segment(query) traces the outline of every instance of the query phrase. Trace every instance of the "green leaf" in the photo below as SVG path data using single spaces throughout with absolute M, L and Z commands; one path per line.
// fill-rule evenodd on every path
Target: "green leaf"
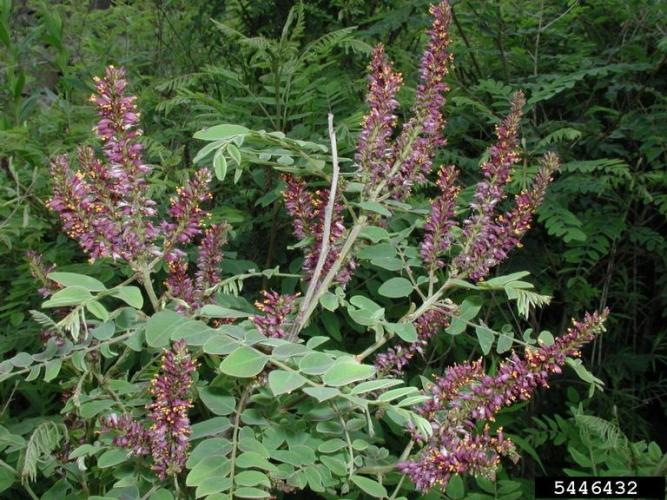
M 345 441 L 339 438 L 335 438 L 330 440 L 326 441 L 318 446 L 318 451 L 321 453 L 333 453 L 341 449 L 346 447 L 347 445 Z
M 385 216 L 389 217 L 393 214 L 379 202 L 366 201 L 356 204 L 361 208 L 365 210 L 374 212 Z
M 400 277 L 395 277 L 385 282 L 379 287 L 378 292 L 382 296 L 390 298 L 400 298 L 409 296 L 413 291 L 413 287 L 411 283 L 408 279 Z
M 295 373 L 282 370 L 274 370 L 269 373 L 268 382 L 269 387 L 275 396 L 287 393 L 288 394 L 304 385 L 307 381 L 307 379 L 298 373 Z
M 352 475 L 350 479 L 356 485 L 363 491 L 367 494 L 374 498 L 384 498 L 388 496 L 387 490 L 383 485 L 376 481 L 369 478 L 357 475 Z
M 377 380 L 374 380 L 361 383 L 356 386 L 351 390 L 351 394 L 356 395 L 362 394 L 368 392 L 380 390 L 402 384 L 404 382 L 402 380 L 392 379 L 381 379 Z
M 399 336 L 402 340 L 406 342 L 411 343 L 415 342 L 418 338 L 416 329 L 412 323 L 385 323 L 386 328 L 393 333 Z
M 44 381 L 49 382 L 56 378 L 59 373 L 62 366 L 62 358 L 56 358 L 51 360 L 46 363 L 45 368 Z
M 149 500 L 174 500 L 174 497 L 172 493 L 168 490 L 164 488 L 160 488 L 150 495 Z
M 224 470 L 229 468 L 229 463 L 220 457 L 215 456 L 211 457 L 207 457 L 197 463 L 189 473 L 186 479 L 186 486 L 197 486 L 203 483 L 208 478 L 212 476 L 224 476 L 228 472 Z
M 230 143 L 227 148 L 227 151 L 232 159 L 236 162 L 236 164 L 240 166 L 241 164 L 241 153 L 237 146 L 232 143 Z
M 225 432 L 232 426 L 228 417 L 218 416 L 192 425 L 192 430 L 190 438 L 190 442 L 204 437 L 215 436 Z
M 263 457 L 259 454 L 255 452 L 244 452 L 237 457 L 236 463 L 238 467 L 243 468 L 254 468 L 266 470 L 270 471 L 275 470 L 275 466 L 270 463 L 267 459 Z
M 236 475 L 234 479 L 235 483 L 241 486 L 255 486 L 259 485 L 266 486 L 267 488 L 271 487 L 271 481 L 267 475 L 258 471 L 251 470 L 247 471 L 243 471 Z
M 239 135 L 245 135 L 250 131 L 245 127 L 234 124 L 222 124 L 204 129 L 195 133 L 193 137 L 196 139 L 207 141 L 212 141 L 230 138 Z
M 186 466 L 191 469 L 198 463 L 206 458 L 213 457 L 226 457 L 232 448 L 232 444 L 228 439 L 222 438 L 210 438 L 202 441 L 190 452 Z
M 228 167 L 227 161 L 224 155 L 224 149 L 218 149 L 214 155 L 213 160 L 213 167 L 216 178 L 221 181 L 225 179 L 227 173 Z
M 114 466 L 126 461 L 129 457 L 127 450 L 121 449 L 111 449 L 106 451 L 98 458 L 97 463 L 98 468 L 106 468 Z
M 390 258 L 396 256 L 396 250 L 394 246 L 388 243 L 379 243 L 381 244 L 371 245 L 362 248 L 357 254 L 360 259 Z
M 354 382 L 367 379 L 371 377 L 375 374 L 375 368 L 370 365 L 363 365 L 350 358 L 346 358 L 337 362 L 324 373 L 322 379 L 324 383 L 330 386 L 337 387 L 343 386 Z
M 240 498 L 268 498 L 272 496 L 266 491 L 257 488 L 247 487 L 241 487 L 234 490 L 234 496 Z
M 77 287 L 85 289 L 89 291 L 96 292 L 105 291 L 106 289 L 105 285 L 97 279 L 81 274 L 65 272 L 52 272 L 47 275 L 48 278 L 66 287 Z
M 513 344 L 514 332 L 513 330 L 507 330 L 503 328 L 499 337 L 498 336 L 496 351 L 499 354 L 505 353 L 511 349 Z
M 188 320 L 176 312 L 168 310 L 164 310 L 158 312 L 149 319 L 146 324 L 146 341 L 149 346 L 159 348 L 168 345 L 173 333 L 186 323 Z
M 526 271 L 518 272 L 493 278 L 489 280 L 480 282 L 476 285 L 480 288 L 491 289 L 503 289 L 505 285 L 511 282 L 519 280 L 529 275 L 530 273 Z
M 81 404 L 79 411 L 79 415 L 84 418 L 89 418 L 93 417 L 102 412 L 114 406 L 114 402 L 110 400 L 98 400 Z
M 360 237 L 365 238 L 373 242 L 373 243 L 377 243 L 384 240 L 389 240 L 390 236 L 386 229 L 376 226 L 365 226 L 360 233 Z
M 299 363 L 299 369 L 304 373 L 311 375 L 320 375 L 326 372 L 326 371 L 333 363 L 332 357 L 320 352 L 313 352 L 303 357 Z
M 211 304 L 207 304 L 202 307 L 199 311 L 199 315 L 214 318 L 245 318 L 250 316 L 253 314 L 246 312 L 232 309 L 217 305 Z
M 95 339 L 103 341 L 111 338 L 115 332 L 115 323 L 112 321 L 108 321 L 101 324 L 92 330 L 91 334 Z
M 235 377 L 242 378 L 246 378 L 253 377 L 261 372 L 269 359 L 263 354 L 256 350 L 246 346 L 242 346 L 233 351 L 232 353 L 225 357 L 220 365 L 220 369 L 222 373 Z
M 328 456 L 324 455 L 319 457 L 320 461 L 334 474 L 338 476 L 346 476 L 348 472 L 347 467 L 344 461 L 338 456 Z
M 476 335 L 481 349 L 484 355 L 489 354 L 493 345 L 494 340 L 495 336 L 494 332 L 487 327 L 482 325 L 475 327 Z
M 378 398 L 378 402 L 389 402 L 417 392 L 419 390 L 415 387 L 409 386 L 407 387 L 403 387 L 390 390 L 382 394 Z
M 43 302 L 42 307 L 46 308 L 50 308 L 71 306 L 75 306 L 88 301 L 92 299 L 93 297 L 87 289 L 79 287 L 68 287 L 53 294 L 50 299 Z
M 8 489 L 16 480 L 16 475 L 12 472 L 3 468 L 4 469 L 0 469 L 0 493 Z
M 234 412 L 236 408 L 236 399 L 221 389 L 214 387 L 207 386 L 199 389 L 199 397 L 207 408 L 214 414 L 223 416 L 228 415 Z
M 205 497 L 211 500 L 215 498 L 217 493 L 218 493 L 232 489 L 232 479 L 229 477 L 225 477 L 218 475 L 213 475 L 215 476 L 205 478 L 196 488 L 195 495 L 198 498 Z M 230 498 L 228 494 L 220 497 L 225 500 Z
M 91 301 L 86 304 L 86 309 L 99 319 L 106 322 L 109 318 L 109 314 L 105 307 L 102 304 L 95 300 Z
M 460 307 L 460 317 L 465 320 L 469 321 L 476 317 L 480 310 L 482 305 L 482 301 L 480 297 L 476 296 L 465 298 Z
M 454 500 L 459 500 L 464 498 L 465 494 L 465 487 L 464 482 L 459 474 L 456 474 L 451 477 L 447 485 L 446 494 Z
M 326 309 L 330 311 L 334 311 L 338 308 L 339 302 L 338 297 L 334 294 L 330 292 L 325 292 L 319 299 L 320 304 Z
M 310 387 L 310 386 L 303 389 L 303 392 L 314 398 L 318 400 L 318 402 L 322 402 L 337 396 L 340 395 L 340 391 L 338 389 L 327 387 Z
M 458 335 L 464 332 L 467 328 L 467 324 L 463 321 L 457 318 L 452 318 L 451 323 L 445 330 L 448 334 L 453 335 Z
M 112 295 L 113 296 L 123 301 L 128 305 L 137 309 L 142 309 L 144 301 L 142 294 L 139 288 L 134 286 L 123 286 L 116 289 Z

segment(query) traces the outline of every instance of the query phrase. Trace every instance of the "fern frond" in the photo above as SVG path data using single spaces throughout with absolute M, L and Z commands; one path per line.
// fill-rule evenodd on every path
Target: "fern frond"
M 62 439 L 67 437 L 67 430 L 64 424 L 47 421 L 38 426 L 33 432 L 28 441 L 25 450 L 23 451 L 19 469 L 22 480 L 27 480 L 33 482 L 36 480 L 38 464 L 52 458 L 53 451 L 57 449 Z

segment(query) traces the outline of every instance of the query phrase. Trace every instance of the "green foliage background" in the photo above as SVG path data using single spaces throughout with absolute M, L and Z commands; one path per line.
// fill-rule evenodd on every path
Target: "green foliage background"
M 517 411 L 502 416 L 505 426 L 525 430 L 524 442 L 516 441 L 528 458 L 503 476 L 502 481 L 525 480 L 540 472 L 639 472 L 638 453 L 659 461 L 662 454 L 653 440 L 665 449 L 667 407 L 667 100 L 665 96 L 667 45 L 666 4 L 658 0 L 530 0 L 454 0 L 454 65 L 446 111 L 448 144 L 440 160 L 461 167 L 467 184 L 476 179 L 478 160 L 490 138 L 490 128 L 507 109 L 509 95 L 520 87 L 528 94 L 527 117 L 521 129 L 526 158 L 553 149 L 562 157 L 563 167 L 538 214 L 536 226 L 499 274 L 527 268 L 536 277 L 539 289 L 555 297 L 550 306 L 528 319 L 533 330 L 562 331 L 571 317 L 606 305 L 612 309 L 608 330 L 586 353 L 586 364 L 607 386 L 589 400 L 586 386 L 566 373 L 551 390 Z M 152 180 L 155 193 L 171 191 L 192 167 L 193 157 L 202 144 L 191 136 L 202 127 L 224 122 L 283 132 L 292 138 L 325 141 L 327 111 L 336 116 L 340 154 L 351 158 L 364 106 L 365 70 L 371 45 L 382 41 L 404 75 L 413 75 L 422 48 L 428 2 L 346 0 L 293 2 L 287 1 L 138 0 L 134 1 L 75 0 L 46 2 L 0 0 L 0 354 L 37 350 L 40 328 L 25 312 L 37 306 L 36 287 L 24 259 L 25 250 L 36 250 L 68 272 L 84 269 L 67 263 L 84 260 L 75 244 L 60 234 L 58 221 L 43 205 L 49 194 L 48 158 L 91 140 L 90 78 L 109 64 L 125 66 L 140 103 L 149 161 L 163 167 Z M 234 182 L 217 183 L 214 217 L 228 220 L 235 228 L 225 264 L 232 273 L 252 265 L 298 270 L 297 251 L 282 251 L 290 242 L 289 223 L 278 200 L 282 181 L 258 167 Z M 39 417 L 60 412 L 59 386 L 11 383 L 0 388 L 1 401 L 14 401 L 0 413 L 0 421 L 39 422 Z M 436 372 L 464 354 L 443 342 L 416 371 Z M 514 325 L 518 320 L 500 296 L 487 313 Z M 517 491 L 510 485 L 491 486 L 479 480 L 472 490 L 500 496 Z M 527 163 L 518 169 L 511 188 L 519 191 L 534 167 Z M 114 271 L 100 263 L 86 271 L 107 280 Z M 401 102 L 409 101 L 414 83 L 409 78 Z M 282 286 L 288 291 L 296 284 L 286 279 Z M 430 187 L 419 193 L 426 200 Z

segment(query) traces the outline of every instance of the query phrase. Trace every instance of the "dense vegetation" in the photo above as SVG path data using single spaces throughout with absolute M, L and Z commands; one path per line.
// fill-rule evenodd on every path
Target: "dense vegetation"
M 208 1 L 0 0 L 0 395 L 0 494 L 7 498 L 212 498 L 317 495 L 324 498 L 403 497 L 443 498 L 530 498 L 535 475 L 667 475 L 665 420 L 667 409 L 667 101 L 665 97 L 667 38 L 664 2 L 648 0 L 489 1 L 453 0 L 429 12 L 428 1 Z

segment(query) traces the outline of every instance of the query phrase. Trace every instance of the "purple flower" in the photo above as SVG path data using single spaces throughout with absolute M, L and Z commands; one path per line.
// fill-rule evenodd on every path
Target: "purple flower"
M 150 391 L 153 401 L 145 407 L 152 425 L 147 429 L 129 415 L 118 416 L 114 414 L 101 419 L 101 433 L 114 431 L 118 433 L 111 442 L 116 446 L 128 448 L 133 455 L 151 455 L 153 464 L 152 468 L 162 480 L 183 470 L 187 459 L 191 429 L 187 411 L 192 407 L 190 392 L 193 381 L 193 375 L 197 367 L 196 362 L 192 360 L 184 340 L 179 340 L 172 343 L 172 348 L 163 350 L 160 369 L 151 382 Z
M 187 244 L 200 234 L 204 219 L 209 214 L 201 208 L 201 204 L 212 197 L 208 187 L 212 176 L 208 169 L 204 168 L 195 172 L 192 178 L 188 180 L 184 186 L 177 188 L 176 195 L 171 198 L 170 203 L 169 214 L 172 218 L 172 222 L 163 221 L 161 227 L 165 234 L 165 240 L 164 251 L 165 257 L 170 257 L 177 245 Z
M 430 213 L 424 226 L 425 233 L 420 252 L 423 261 L 429 268 L 443 268 L 444 262 L 439 257 L 450 247 L 452 240 L 451 229 L 456 226 L 455 213 L 456 198 L 461 189 L 455 183 L 459 173 L 455 166 L 441 167 L 438 175 L 437 184 L 442 194 L 432 202 Z
M 437 485 L 444 489 L 452 474 L 478 474 L 493 480 L 501 456 L 518 457 L 512 443 L 504 437 L 500 427 L 492 437 L 488 423 L 493 420 L 500 409 L 521 400 L 528 400 L 539 386 L 546 387 L 550 374 L 559 373 L 567 358 L 579 356 L 581 347 L 603 331 L 608 311 L 600 313 L 586 314 L 582 322 L 574 320 L 566 334 L 556 339 L 552 345 L 541 345 L 537 348 L 527 347 L 522 359 L 515 353 L 500 364 L 495 375 L 485 375 L 482 369 L 481 361 L 469 362 L 449 367 L 444 377 L 438 378 L 429 390 L 431 398 L 417 409 L 430 423 L 434 434 L 428 439 L 415 433 L 413 429 L 409 429 L 419 441 L 427 443 L 416 459 L 399 465 L 399 470 L 408 475 L 420 491 L 425 491 Z M 479 423 L 483 423 L 483 431 L 479 432 Z
M 218 224 L 212 226 L 205 230 L 204 236 L 199 246 L 199 254 L 197 264 L 195 287 L 201 302 L 211 302 L 211 298 L 206 296 L 206 290 L 216 285 L 221 282 L 220 269 L 220 265 L 223 259 L 222 247 L 226 242 L 226 234 L 229 229 L 228 224 Z
M 375 365 L 379 373 L 389 374 L 390 373 L 401 374 L 406 366 L 416 354 L 423 354 L 423 350 L 429 343 L 432 337 L 444 330 L 449 324 L 449 317 L 443 312 L 435 309 L 426 312 L 417 319 L 414 325 L 417 332 L 417 341 L 410 343 L 402 342 L 384 352 L 377 355 L 375 361 Z
M 189 392 L 193 382 L 192 375 L 197 369 L 196 362 L 192 360 L 186 346 L 185 340 L 174 341 L 171 350 L 163 350 L 160 370 L 151 382 L 151 393 L 153 397 L 153 402 L 147 406 L 150 419 L 153 423 L 149 430 L 153 468 L 160 478 L 164 480 L 167 476 L 180 473 L 184 468 L 189 447 L 189 438 L 191 431 L 188 410 L 192 407 L 192 403 Z
M 325 211 L 329 196 L 329 190 L 319 190 L 314 193 L 309 192 L 304 181 L 293 176 L 285 176 L 287 186 L 283 194 L 287 211 L 292 218 L 294 233 L 298 239 L 312 238 L 312 242 L 306 247 L 303 268 L 306 275 L 306 281 L 310 280 L 318 262 L 323 240 Z M 322 270 L 322 276 L 329 271 L 339 255 L 344 242 L 346 231 L 343 221 L 343 205 L 337 199 L 334 204 L 329 237 L 329 249 Z M 342 267 L 336 277 L 336 282 L 344 286 L 348 282 L 355 267 L 354 261 L 350 260 Z
M 285 328 L 287 327 L 286 319 L 295 310 L 295 301 L 299 294 L 287 295 L 282 295 L 277 292 L 262 290 L 261 293 L 264 298 L 263 302 L 258 301 L 254 304 L 263 315 L 255 315 L 250 318 L 260 332 L 267 337 L 282 338 L 286 336 Z
M 126 414 L 121 415 L 113 414 L 102 418 L 100 430 L 101 433 L 115 433 L 111 443 L 115 446 L 128 449 L 131 455 L 138 456 L 146 455 L 150 453 L 150 439 L 148 431 L 144 426 L 130 415 Z
M 125 95 L 126 84 L 124 70 L 109 66 L 104 79 L 95 78 L 96 93 L 90 98 L 97 106 L 100 119 L 94 130 L 103 145 L 105 164 L 96 158 L 91 147 L 81 147 L 78 152 L 79 170 L 73 174 L 67 156 L 58 156 L 51 163 L 51 173 L 53 185 L 53 195 L 46 205 L 59 214 L 66 233 L 78 242 L 92 260 L 103 257 L 121 258 L 132 261 L 153 252 L 152 243 L 157 234 L 150 218 L 155 215 L 155 203 L 147 197 L 146 174 L 151 170 L 142 160 L 142 147 L 138 140 L 142 131 L 137 128 L 139 116 L 134 103 L 135 97 Z
M 395 112 L 399 104 L 396 99 L 396 95 L 402 84 L 402 77 L 400 73 L 394 72 L 391 65 L 387 60 L 383 45 L 378 45 L 374 48 L 369 69 L 367 101 L 370 110 L 363 119 L 361 132 L 358 141 L 356 160 L 362 170 L 369 179 L 367 186 L 374 186 L 389 173 L 391 153 L 391 136 L 397 120 Z
M 519 161 L 518 146 L 518 132 L 525 99 L 521 91 L 513 95 L 511 112 L 496 129 L 497 143 L 489 149 L 489 158 L 481 167 L 484 177 L 477 185 L 470 207 L 472 211 L 472 215 L 464 221 L 461 253 L 454 259 L 452 274 L 466 276 L 475 281 L 484 277 L 491 267 L 487 261 L 488 249 L 494 245 L 495 229 L 493 215 L 497 206 L 505 198 L 504 187 L 509 182 L 512 166 Z
M 448 73 L 452 57 L 448 49 L 449 43 L 449 27 L 451 19 L 451 9 L 448 1 L 444 0 L 430 7 L 430 12 L 433 18 L 432 26 L 428 32 L 429 41 L 421 59 L 420 75 L 412 117 L 403 127 L 401 133 L 397 139 L 392 162 L 400 162 L 400 170 L 389 180 L 395 198 L 404 199 L 408 197 L 414 184 L 423 183 L 432 166 L 433 157 L 437 148 L 446 144 L 443 133 L 445 122 L 441 109 L 444 104 L 444 93 L 449 89 L 444 80 Z
M 165 284 L 171 297 L 182 300 L 191 309 L 196 309 L 198 306 L 197 293 L 192 279 L 188 273 L 188 266 L 185 255 L 180 253 L 166 257 L 167 265 L 167 277 Z M 183 305 L 179 304 L 176 308 L 179 312 L 186 312 L 187 308 Z

